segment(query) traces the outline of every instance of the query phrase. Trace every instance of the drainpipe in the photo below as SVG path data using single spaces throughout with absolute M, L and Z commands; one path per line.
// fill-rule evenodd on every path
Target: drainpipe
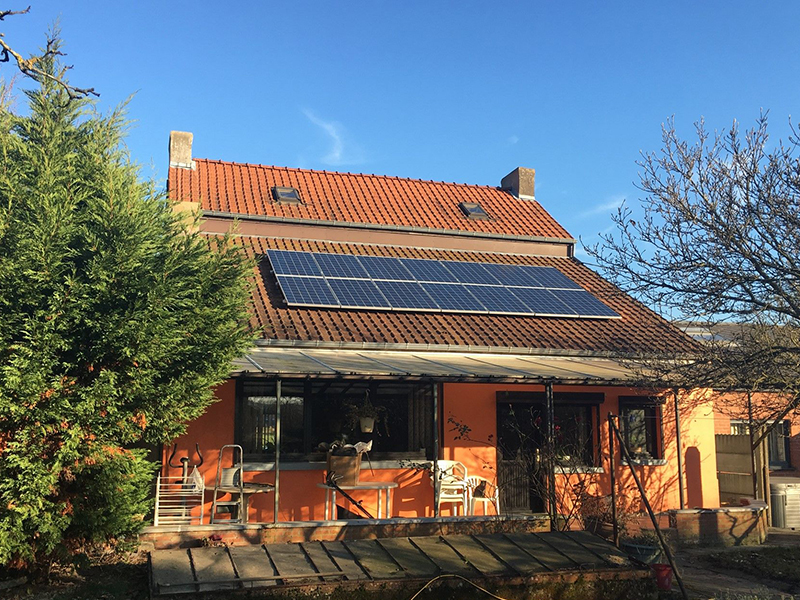
M 281 380 L 277 378 L 276 385 L 276 412 L 275 435 L 275 472 L 274 495 L 274 512 L 273 523 L 278 523 L 280 488 L 279 482 L 280 470 L 280 458 L 281 436 Z
M 439 517 L 439 489 L 440 485 L 438 467 L 439 441 L 439 396 L 438 392 L 439 388 L 439 383 L 433 382 L 433 423 L 434 427 L 433 448 L 433 471 L 434 493 L 434 517 Z
M 554 426 L 554 402 L 553 385 L 551 381 L 545 383 L 546 408 L 547 416 L 547 455 L 548 499 L 550 517 L 551 515 L 551 525 L 556 522 L 557 516 L 557 507 L 555 487 L 555 450 L 554 445 L 555 441 Z
M 681 440 L 681 430 L 679 408 L 679 392 L 678 388 L 673 388 L 676 434 L 677 454 L 678 483 L 679 489 L 679 497 L 680 509 L 685 509 L 684 485 L 682 447 Z

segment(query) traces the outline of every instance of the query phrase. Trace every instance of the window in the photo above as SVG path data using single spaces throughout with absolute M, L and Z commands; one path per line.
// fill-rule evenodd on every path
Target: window
M 286 204 L 302 204 L 302 201 L 299 192 L 296 188 L 292 187 L 275 186 L 271 188 L 272 192 L 273 198 L 277 203 Z
M 657 400 L 646 397 L 620 397 L 620 427 L 624 442 L 632 458 L 642 460 L 663 459 L 661 448 L 661 412 L 660 405 Z
M 479 203 L 463 202 L 459 203 L 459 207 L 466 217 L 476 220 L 489 220 L 490 216 L 488 214 Z
M 391 382 L 327 381 L 282 381 L 281 398 L 281 457 L 287 461 L 323 460 L 327 444 L 342 439 L 348 443 L 373 440 L 371 457 L 388 459 L 412 456 L 422 458 L 432 456 L 433 442 L 433 413 L 432 386 Z M 237 410 L 237 439 L 250 459 L 269 459 L 275 455 L 276 383 L 257 380 L 243 380 L 239 382 Z M 379 416 L 371 433 L 359 422 L 367 402 L 371 412 Z
M 555 404 L 554 409 L 554 449 L 556 459 L 564 463 L 577 464 L 588 466 L 592 466 L 594 457 L 593 446 L 591 406 L 582 405 L 563 405 Z
M 791 467 L 789 444 L 791 433 L 790 421 L 786 420 L 778 424 L 769 434 L 767 438 L 767 446 L 768 452 L 769 468 L 774 470 L 787 469 Z M 731 420 L 731 434 L 745 434 L 749 435 L 749 426 L 747 421 L 739 420 Z M 769 425 L 772 423 L 768 423 L 764 425 Z
M 603 393 L 567 392 L 554 392 L 553 437 L 552 457 L 564 467 L 593 467 L 599 455 L 596 448 L 599 438 L 599 408 L 604 399 Z M 537 463 L 543 452 L 547 454 L 547 418 L 545 394 L 540 392 L 499 392 L 497 398 L 497 416 L 498 448 L 503 460 L 530 459 L 534 456 Z

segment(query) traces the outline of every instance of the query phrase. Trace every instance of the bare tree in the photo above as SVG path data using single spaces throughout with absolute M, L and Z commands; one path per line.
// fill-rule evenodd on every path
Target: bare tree
M 64 66 L 60 72 L 52 73 L 42 67 L 42 62 L 60 56 L 66 56 L 60 49 L 60 42 L 57 29 L 48 36 L 45 48 L 42 54 L 25 58 L 10 45 L 6 42 L 4 33 L 0 32 L 0 63 L 9 63 L 13 57 L 19 71 L 26 76 L 38 81 L 49 79 L 61 86 L 67 93 L 70 100 L 84 98 L 91 95 L 99 98 L 99 94 L 92 88 L 80 88 L 67 83 L 66 74 L 72 66 Z M 0 12 L 0 22 L 9 16 L 21 15 L 29 13 L 31 7 L 29 5 L 26 9 L 18 11 L 6 10 Z
M 767 114 L 760 115 L 754 128 L 743 133 L 735 122 L 730 129 L 710 135 L 702 121 L 696 124 L 696 140 L 681 140 L 671 119 L 663 127 L 661 151 L 642 155 L 639 187 L 644 193 L 641 216 L 624 204 L 614 217 L 616 229 L 587 250 L 611 281 L 670 318 L 706 322 L 710 336 L 690 362 L 685 357 L 660 363 L 669 366 L 669 374 L 647 365 L 662 380 L 684 387 L 707 386 L 722 390 L 771 390 L 780 392 L 779 401 L 757 412 L 760 420 L 774 424 L 800 405 L 800 163 L 800 142 L 794 128 L 788 142 L 770 143 Z M 728 335 L 718 335 L 724 322 Z

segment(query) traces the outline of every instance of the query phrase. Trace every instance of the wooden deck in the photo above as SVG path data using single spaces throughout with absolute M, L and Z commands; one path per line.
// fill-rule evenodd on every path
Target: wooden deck
M 257 546 L 209 547 L 174 550 L 157 550 L 150 553 L 152 595 L 193 594 L 225 590 L 286 591 L 290 588 L 305 587 L 311 594 L 322 595 L 336 588 L 351 587 L 386 590 L 394 584 L 421 585 L 439 575 L 460 576 L 471 581 L 501 581 L 505 585 L 529 585 L 532 581 L 552 579 L 567 581 L 593 573 L 595 578 L 622 580 L 649 577 L 649 571 L 638 567 L 613 545 L 587 532 L 562 532 L 430 536 L 272 544 Z

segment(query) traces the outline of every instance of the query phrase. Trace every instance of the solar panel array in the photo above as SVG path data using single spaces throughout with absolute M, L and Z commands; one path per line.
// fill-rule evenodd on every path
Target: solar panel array
M 288 305 L 292 306 L 446 312 L 574 317 L 615 318 L 620 316 L 557 269 L 548 267 L 349 255 L 278 250 L 267 250 L 267 256 Z

